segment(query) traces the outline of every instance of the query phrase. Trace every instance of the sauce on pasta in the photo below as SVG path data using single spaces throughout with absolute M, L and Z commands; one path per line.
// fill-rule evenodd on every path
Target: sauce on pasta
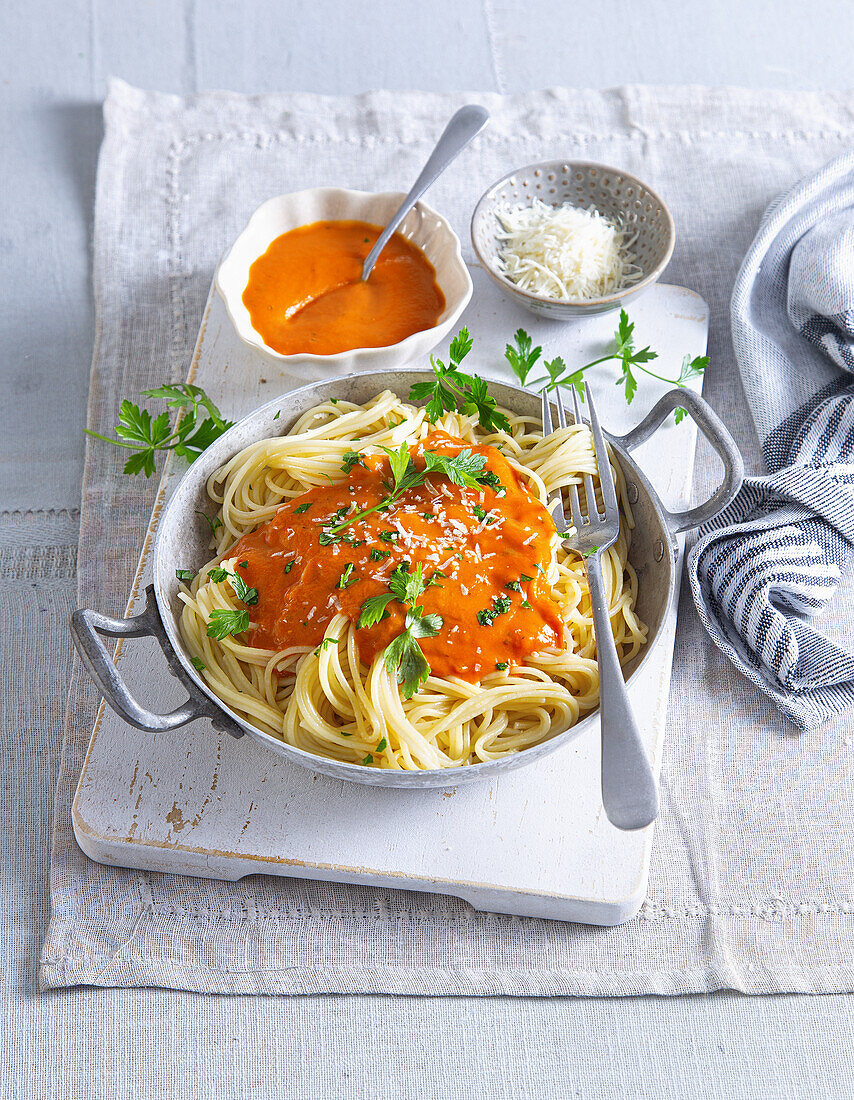
M 413 572 L 420 562 L 427 587 L 419 601 L 426 614 L 440 614 L 443 625 L 436 636 L 421 638 L 421 647 L 435 677 L 455 676 L 474 683 L 498 668 L 512 667 L 530 654 L 563 645 L 563 623 L 542 570 L 550 558 L 555 527 L 547 510 L 534 498 L 499 450 L 489 445 L 473 446 L 439 431 L 409 450 L 416 467 L 424 468 L 423 450 L 453 456 L 465 447 L 486 457 L 485 482 L 476 489 L 460 487 L 441 475 L 432 473 L 422 485 L 409 489 L 389 511 L 374 512 L 343 529 L 346 540 L 323 544 L 320 536 L 348 509 L 351 514 L 374 506 L 387 495 L 382 483 L 390 478 L 389 460 L 364 454 L 341 482 L 313 488 L 285 504 L 273 519 L 243 537 L 229 553 L 239 576 L 259 594 L 250 611 L 248 645 L 275 650 L 297 645 L 319 645 L 331 621 L 341 613 L 357 624 L 364 600 L 388 592 L 388 577 L 404 561 Z M 387 605 L 388 618 L 356 630 L 361 661 L 368 665 L 404 628 L 405 606 L 393 599 Z
M 325 355 L 363 347 L 380 347 L 394 344 L 415 333 L 434 326 L 445 308 L 445 298 L 436 281 L 435 270 L 421 249 L 396 232 L 381 253 L 368 281 L 361 281 L 362 264 L 383 229 L 360 221 L 319 221 L 290 231 L 276 238 L 251 267 L 243 298 L 253 326 L 268 346 L 283 354 L 307 353 Z

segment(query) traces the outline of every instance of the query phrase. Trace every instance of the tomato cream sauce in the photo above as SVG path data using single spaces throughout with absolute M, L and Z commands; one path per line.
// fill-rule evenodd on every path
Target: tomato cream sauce
M 251 624 L 246 639 L 249 644 L 275 650 L 320 644 L 332 618 L 341 612 L 356 624 L 365 599 L 389 593 L 388 578 L 396 567 L 406 561 L 412 573 L 421 562 L 425 581 L 431 581 L 418 602 L 427 614 L 439 614 L 443 625 L 436 636 L 418 640 L 434 675 L 476 682 L 505 663 L 512 667 L 530 654 L 563 644 L 563 624 L 542 570 L 549 563 L 555 527 L 546 509 L 534 498 L 499 450 L 488 445 L 468 448 L 486 458 L 485 474 L 494 474 L 501 483 L 472 489 L 458 486 L 442 475 L 432 473 L 423 484 L 406 491 L 388 511 L 372 513 L 337 532 L 348 540 L 321 545 L 320 535 L 339 521 L 345 509 L 352 514 L 374 506 L 387 495 L 382 483 L 391 478 L 388 459 L 365 455 L 340 482 L 312 489 L 282 506 L 274 518 L 240 540 L 227 556 L 237 561 L 236 572 L 258 592 L 258 603 L 249 608 Z M 389 616 L 374 626 L 356 629 L 360 656 L 366 665 L 404 629 L 406 606 L 393 599 L 387 605 Z M 470 446 L 439 431 L 409 452 L 417 467 L 424 469 L 423 449 L 451 456 Z
M 383 229 L 362 221 L 321 221 L 289 231 L 275 239 L 264 254 L 251 265 L 243 299 L 253 326 L 268 346 L 283 354 L 308 353 L 326 355 L 357 348 L 389 346 L 436 324 L 445 307 L 445 298 L 437 283 L 435 271 L 421 249 L 396 232 L 381 253 L 367 282 L 361 280 L 362 264 Z

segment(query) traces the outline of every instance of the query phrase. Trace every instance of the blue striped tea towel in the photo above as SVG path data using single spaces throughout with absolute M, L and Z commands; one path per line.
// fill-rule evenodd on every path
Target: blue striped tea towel
M 812 728 L 854 702 L 854 657 L 807 623 L 807 618 L 826 605 L 834 593 L 854 544 L 854 349 L 854 151 L 842 155 L 774 201 L 766 211 L 737 277 L 731 307 L 733 342 L 743 384 L 763 450 L 768 476 L 747 478 L 735 501 L 702 531 L 688 562 L 689 579 L 700 616 L 717 647 L 800 728 Z

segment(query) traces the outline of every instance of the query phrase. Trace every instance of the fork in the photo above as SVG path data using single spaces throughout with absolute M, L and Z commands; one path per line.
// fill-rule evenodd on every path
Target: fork
M 592 475 L 584 474 L 586 514 L 582 512 L 577 485 L 568 487 L 572 524 L 566 518 L 561 490 L 557 489 L 549 496 L 549 507 L 558 532 L 564 536 L 565 543 L 584 557 L 594 623 L 599 671 L 601 746 L 601 784 L 604 809 L 611 823 L 623 830 L 642 829 L 656 818 L 658 811 L 657 787 L 629 700 L 612 630 L 601 564 L 601 554 L 614 544 L 619 534 L 620 522 L 616 490 L 605 441 L 589 388 L 585 383 L 585 393 L 605 514 L 599 512 Z M 542 392 L 543 436 L 553 431 L 549 391 Z M 567 420 L 560 388 L 554 388 L 559 427 L 567 427 Z M 574 423 L 582 424 L 577 395 L 573 388 Z

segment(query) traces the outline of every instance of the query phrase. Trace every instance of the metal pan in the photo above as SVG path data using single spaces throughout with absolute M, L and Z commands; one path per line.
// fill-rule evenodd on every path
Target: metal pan
M 147 589 L 145 611 L 129 619 L 113 619 L 91 610 L 76 610 L 71 620 L 72 637 L 86 667 L 112 709 L 131 725 L 151 733 L 164 733 L 200 718 L 210 718 L 215 729 L 239 737 L 246 733 L 276 753 L 314 771 L 349 781 L 378 786 L 422 788 L 454 786 L 483 779 L 532 763 L 591 730 L 597 712 L 542 743 L 498 760 L 452 769 L 413 771 L 378 769 L 326 759 L 288 745 L 237 715 L 215 696 L 192 665 L 179 631 L 180 605 L 175 567 L 192 568 L 209 560 L 210 527 L 195 513 L 210 510 L 205 487 L 209 476 L 241 449 L 263 438 L 281 435 L 307 410 L 332 398 L 364 403 L 386 388 L 406 398 L 413 383 L 433 378 L 432 372 L 402 370 L 359 374 L 312 383 L 267 403 L 236 424 L 196 460 L 179 484 L 161 517 L 154 546 L 154 584 Z M 624 669 L 630 685 L 656 646 L 676 588 L 676 545 L 673 536 L 710 520 L 731 501 L 739 489 L 743 474 L 742 460 L 731 435 L 704 400 L 686 389 L 674 389 L 663 396 L 639 425 L 623 437 L 608 437 L 627 481 L 635 520 L 630 559 L 638 575 L 638 614 L 649 627 L 648 641 L 639 656 Z M 631 449 L 649 439 L 677 405 L 685 408 L 724 462 L 723 483 L 705 503 L 681 513 L 668 512 L 630 454 Z M 169 714 L 152 713 L 132 698 L 100 636 L 114 637 L 154 636 L 163 651 L 170 671 L 187 687 L 189 699 Z M 540 418 L 540 397 L 493 380 L 489 387 L 499 404 L 521 414 Z

